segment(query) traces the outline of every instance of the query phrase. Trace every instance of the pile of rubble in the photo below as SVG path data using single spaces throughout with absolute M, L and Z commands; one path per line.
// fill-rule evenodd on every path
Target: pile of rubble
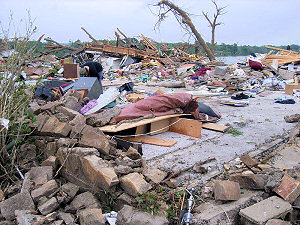
M 136 211 L 128 206 L 137 204 L 135 197 L 150 190 L 154 185 L 164 179 L 167 173 L 156 169 L 148 169 L 138 150 L 131 146 L 127 146 L 127 148 L 117 149 L 117 143 L 111 140 L 97 128 L 86 124 L 86 117 L 66 106 L 71 107 L 69 99 L 73 97 L 79 100 L 80 95 L 74 91 L 69 93 L 69 97 L 64 101 L 47 102 L 39 100 L 31 105 L 31 111 L 37 115 L 37 122 L 31 126 L 35 127 L 34 135 L 29 138 L 36 144 L 24 144 L 19 155 L 19 161 L 26 159 L 26 164 L 29 170 L 26 174 L 19 190 L 17 185 L 4 191 L 5 200 L 0 203 L 1 215 L 7 220 L 17 220 L 18 224 L 43 224 L 47 223 L 58 224 L 77 224 L 80 220 L 80 224 L 104 224 L 104 218 L 102 214 L 103 207 L 107 207 L 114 198 L 114 203 L 112 210 L 121 211 L 118 215 L 118 224 L 143 224 L 146 220 L 155 221 L 161 221 L 156 224 L 167 224 L 166 214 L 154 217 L 145 213 Z M 41 158 L 46 158 L 40 165 L 37 159 L 38 151 L 42 154 Z M 127 205 L 123 210 L 123 205 Z M 140 221 L 139 223 L 133 221 Z

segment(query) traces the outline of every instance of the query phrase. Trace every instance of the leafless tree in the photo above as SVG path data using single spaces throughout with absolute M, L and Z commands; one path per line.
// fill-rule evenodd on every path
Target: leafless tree
M 192 33 L 200 44 L 204 49 L 208 57 L 211 61 L 215 59 L 213 52 L 211 50 L 195 27 L 190 18 L 187 12 L 186 12 L 174 4 L 170 1 L 166 0 L 162 0 L 156 4 L 157 5 L 154 5 L 159 7 L 159 15 L 158 13 L 159 19 L 156 25 L 157 26 L 159 26 L 161 22 L 165 19 L 168 13 L 173 13 L 176 19 L 183 28 L 190 33 Z
M 202 12 L 204 16 L 209 23 L 209 25 L 211 28 L 211 50 L 214 55 L 215 52 L 215 31 L 216 27 L 222 24 L 222 23 L 217 21 L 219 16 L 220 16 L 226 13 L 224 10 L 226 7 L 227 6 L 222 7 L 218 7 L 218 6 L 215 0 L 212 0 L 212 2 L 215 6 L 216 10 L 215 14 L 213 15 L 213 19 L 210 19 L 207 12 L 203 11 Z

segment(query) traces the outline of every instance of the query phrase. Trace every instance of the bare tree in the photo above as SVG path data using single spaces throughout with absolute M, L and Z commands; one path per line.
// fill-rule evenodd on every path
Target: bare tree
M 216 27 L 222 24 L 222 23 L 217 21 L 218 17 L 226 13 L 224 10 L 226 7 L 227 6 L 222 7 L 218 7 L 218 6 L 215 0 L 212 0 L 212 2 L 215 6 L 216 10 L 215 14 L 212 16 L 214 17 L 213 20 L 210 19 L 207 12 L 202 11 L 203 14 L 206 19 L 209 23 L 209 25 L 211 28 L 211 50 L 214 55 L 215 51 L 215 31 Z
M 185 30 L 192 33 L 200 44 L 204 49 L 210 61 L 214 60 L 215 58 L 213 53 L 195 27 L 190 18 L 188 14 L 183 10 L 171 2 L 167 0 L 161 0 L 160 2 L 155 5 L 159 7 L 159 19 L 156 25 L 160 26 L 160 24 L 166 17 L 169 12 L 173 13 L 176 19 Z

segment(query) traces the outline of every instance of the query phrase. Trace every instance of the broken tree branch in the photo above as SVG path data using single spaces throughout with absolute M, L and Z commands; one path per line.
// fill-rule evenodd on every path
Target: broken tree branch
M 175 5 L 171 2 L 167 0 L 162 0 L 156 5 L 160 7 L 159 21 L 162 21 L 166 16 L 166 15 L 169 11 L 173 12 L 174 15 L 177 20 L 182 26 L 188 26 L 198 41 L 204 49 L 210 61 L 213 61 L 215 58 L 213 53 L 197 30 L 187 13 L 183 10 Z M 169 8 L 166 10 L 164 10 L 164 6 L 165 7 Z
M 80 28 L 89 36 L 89 38 L 93 40 L 94 42 L 99 43 L 87 30 L 83 27 Z

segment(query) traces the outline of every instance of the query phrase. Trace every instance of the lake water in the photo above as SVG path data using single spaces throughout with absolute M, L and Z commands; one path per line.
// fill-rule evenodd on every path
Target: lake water
M 215 58 L 219 61 L 221 61 L 228 65 L 235 64 L 239 62 L 242 63 L 244 62 L 238 59 L 246 60 L 248 56 L 223 56 L 221 57 L 217 57 Z

